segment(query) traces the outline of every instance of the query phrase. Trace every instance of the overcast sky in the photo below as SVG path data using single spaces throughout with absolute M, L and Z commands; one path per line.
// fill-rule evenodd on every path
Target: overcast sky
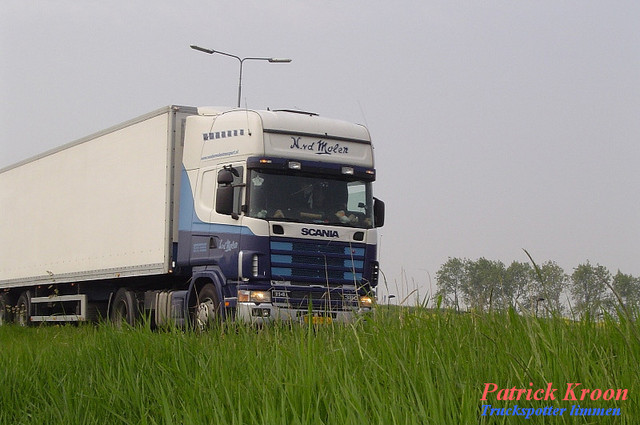
M 585 260 L 640 277 L 640 2 L 634 1 L 370 1 L 74 1 L 5 0 L 0 15 L 0 168 L 166 105 L 236 105 L 238 62 L 230 58 L 191 51 L 190 43 L 245 56 L 291 57 L 292 64 L 245 63 L 242 104 L 252 108 L 298 108 L 368 125 L 375 143 L 377 176 L 376 195 L 387 203 L 387 222 L 381 233 L 381 260 L 391 293 L 405 294 L 417 286 L 424 296 L 440 265 L 450 257 L 526 262 L 525 248 L 540 262 L 553 259 L 569 273 Z

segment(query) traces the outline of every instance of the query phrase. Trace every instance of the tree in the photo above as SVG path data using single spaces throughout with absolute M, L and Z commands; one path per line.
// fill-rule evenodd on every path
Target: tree
M 503 294 L 508 300 L 509 306 L 514 308 L 519 311 L 528 309 L 528 305 L 531 298 L 529 295 L 532 291 L 532 285 L 534 278 L 533 268 L 527 263 L 521 263 L 514 260 L 505 271 L 503 286 Z
M 447 261 L 440 268 L 436 274 L 436 282 L 438 289 L 437 296 L 441 296 L 445 307 L 451 307 L 460 310 L 460 304 L 463 286 L 466 279 L 465 265 L 465 261 L 457 258 L 453 258 L 449 257 Z
M 484 258 L 481 258 L 476 261 L 465 261 L 465 268 L 467 278 L 463 287 L 464 301 L 472 308 L 482 311 L 486 311 L 495 308 L 500 309 L 508 307 L 509 303 L 505 296 L 504 283 L 505 267 L 503 263 L 499 261 L 491 261 Z
M 572 297 L 574 301 L 576 310 L 578 314 L 589 317 L 596 317 L 599 312 L 607 307 L 607 300 L 606 289 L 611 280 L 611 274 L 605 267 L 598 264 L 594 267 L 587 260 L 587 263 L 579 265 L 574 270 L 571 276 L 571 283 L 570 288 Z
M 550 311 L 561 316 L 565 308 L 560 299 L 563 291 L 567 284 L 569 279 L 562 268 L 553 261 L 547 261 L 539 267 L 540 274 L 542 279 L 541 286 L 537 299 L 544 298 L 544 307 L 545 311 Z
M 632 309 L 640 306 L 640 278 L 635 278 L 631 275 L 624 274 L 619 270 L 613 277 L 612 282 L 613 289 L 617 295 L 625 308 Z M 617 304 L 618 300 L 614 300 L 614 304 Z

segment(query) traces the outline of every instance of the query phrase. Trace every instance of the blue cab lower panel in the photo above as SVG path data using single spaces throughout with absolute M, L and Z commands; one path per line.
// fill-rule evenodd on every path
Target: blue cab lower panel
M 238 257 L 241 250 L 246 254 L 258 256 L 256 277 L 263 281 L 286 282 L 290 284 L 317 285 L 335 287 L 345 285 L 361 286 L 371 280 L 371 262 L 375 257 L 375 246 L 328 240 L 303 239 L 257 236 L 240 227 L 235 229 L 230 226 L 221 226 L 211 231 L 190 232 L 184 231 L 179 232 L 179 248 L 177 254 L 177 266 L 195 266 L 214 265 L 219 266 L 227 280 L 238 280 Z

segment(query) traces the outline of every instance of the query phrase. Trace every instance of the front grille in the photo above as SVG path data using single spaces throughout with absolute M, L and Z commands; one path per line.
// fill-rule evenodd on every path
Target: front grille
M 295 309 L 304 310 L 308 309 L 310 304 L 313 310 L 329 311 L 346 310 L 358 307 L 358 298 L 356 292 L 345 292 L 341 289 L 327 289 L 315 288 L 311 289 L 289 288 L 281 287 L 275 288 L 272 292 L 272 301 L 274 305 L 284 307 Z
M 271 272 L 272 280 L 279 281 L 290 281 L 303 282 L 307 284 L 320 284 L 327 287 L 332 287 L 344 285 L 361 285 L 363 277 L 365 252 L 365 245 L 331 241 L 320 241 L 312 240 L 304 241 L 282 238 L 272 238 L 270 243 L 271 253 Z

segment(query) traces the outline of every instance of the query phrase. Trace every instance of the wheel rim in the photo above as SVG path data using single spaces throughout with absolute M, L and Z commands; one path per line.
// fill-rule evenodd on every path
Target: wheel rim
M 209 326 L 215 319 L 215 304 L 213 300 L 209 298 L 201 301 L 197 306 L 195 316 L 195 321 L 196 327 L 200 330 L 202 330 Z
M 122 326 L 123 322 L 129 323 L 128 318 L 128 309 L 125 301 L 120 301 L 114 308 L 113 319 L 112 321 L 118 326 Z
M 21 326 L 27 326 L 28 322 L 27 317 L 27 307 L 26 303 L 22 302 L 18 304 L 17 309 L 16 319 L 16 323 Z

